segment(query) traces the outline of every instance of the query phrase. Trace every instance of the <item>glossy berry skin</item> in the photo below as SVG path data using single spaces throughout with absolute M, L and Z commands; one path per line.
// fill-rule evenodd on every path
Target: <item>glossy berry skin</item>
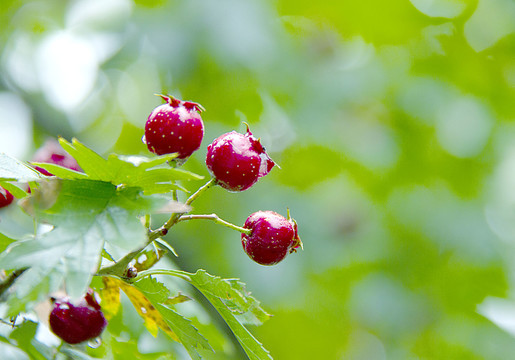
M 246 134 L 242 134 L 234 131 L 222 135 L 213 141 L 207 148 L 206 164 L 208 169 L 219 185 L 230 191 L 243 191 L 249 188 L 257 182 L 259 178 L 268 174 L 276 163 L 269 157 L 259 140 L 254 137 L 248 128 Z
M 259 211 L 250 215 L 247 219 L 243 227 L 251 230 L 250 235 L 243 233 L 241 237 L 244 250 L 251 259 L 262 265 L 273 265 L 278 263 L 284 259 L 289 253 L 295 252 L 297 248 L 302 247 L 302 243 L 298 234 L 296 222 L 292 219 L 288 219 L 277 213 L 272 211 Z
M 13 195 L 7 190 L 2 187 L 0 187 L 0 208 L 6 207 L 12 203 L 14 199 Z
M 196 103 L 187 101 L 182 101 L 170 96 L 159 95 L 167 102 L 155 108 L 149 116 L 145 125 L 145 132 L 144 141 L 150 151 L 158 155 L 173 153 L 178 153 L 178 159 L 186 159 L 195 151 L 200 147 L 204 133 L 204 126 L 200 114 L 203 110 L 202 106 Z
M 76 160 L 63 149 L 59 143 L 55 140 L 51 139 L 46 141 L 43 146 L 36 151 L 32 160 L 33 162 L 48 163 L 57 165 L 73 170 L 78 171 L 82 171 Z M 35 165 L 35 169 L 41 173 L 48 176 L 54 175 L 42 168 Z
M 54 301 L 54 306 L 49 319 L 50 327 L 53 332 L 64 341 L 70 344 L 76 344 L 98 337 L 102 333 L 106 326 L 107 322 L 98 303 L 95 299 L 92 291 L 90 290 L 79 304 L 75 305 L 71 303 L 66 299 L 62 299 Z

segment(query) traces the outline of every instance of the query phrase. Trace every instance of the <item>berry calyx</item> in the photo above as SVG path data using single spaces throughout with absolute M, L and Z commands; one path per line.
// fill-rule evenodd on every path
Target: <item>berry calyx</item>
M 247 219 L 243 227 L 252 230 L 250 234 L 242 233 L 241 237 L 243 249 L 250 258 L 261 265 L 273 265 L 278 263 L 284 259 L 289 253 L 295 252 L 297 248 L 302 247 L 302 243 L 298 235 L 297 224 L 288 214 L 288 219 L 275 212 L 271 211 L 259 211 L 250 215 Z
M 107 325 L 107 322 L 96 299 L 92 290 L 89 290 L 83 299 L 76 306 L 65 298 L 54 300 L 53 309 L 49 318 L 50 327 L 53 332 L 64 341 L 70 344 L 76 344 L 98 337 L 103 331 Z
M 206 164 L 208 169 L 212 175 L 222 187 L 230 191 L 243 191 L 249 188 L 257 182 L 259 178 L 268 174 L 275 164 L 266 152 L 259 139 L 255 138 L 247 126 L 247 133 L 243 134 L 233 131 L 222 135 L 213 141 L 207 148 Z
M 150 151 L 158 155 L 173 153 L 178 153 L 178 159 L 186 159 L 195 151 L 200 147 L 204 133 L 204 126 L 200 114 L 205 109 L 199 104 L 188 101 L 182 101 L 171 96 L 159 95 L 167 102 L 155 108 L 149 116 L 145 125 L 145 130 L 144 141 Z
M 0 186 L 0 208 L 6 207 L 12 203 L 14 198 L 12 194 L 7 190 L 4 188 Z
M 45 141 L 44 145 L 37 150 L 32 160 L 34 162 L 55 164 L 72 170 L 78 171 L 82 171 L 82 170 L 75 159 L 65 151 L 57 141 L 53 139 Z M 33 167 L 38 171 L 44 175 L 49 176 L 54 175 L 42 168 L 37 166 Z

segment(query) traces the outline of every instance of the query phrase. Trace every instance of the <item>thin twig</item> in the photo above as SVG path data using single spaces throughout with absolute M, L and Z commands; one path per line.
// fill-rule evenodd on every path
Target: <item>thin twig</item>
M 220 218 L 218 215 L 214 214 L 207 214 L 205 215 L 184 215 L 180 216 L 177 222 L 184 221 L 201 219 L 214 221 L 215 223 L 220 224 L 227 227 L 245 234 L 249 235 L 251 234 L 251 230 L 236 225 L 228 222 Z
M 170 217 L 163 225 L 163 226 L 155 230 L 150 230 L 148 233 L 148 239 L 145 245 L 127 254 L 115 264 L 103 268 L 98 271 L 97 275 L 122 275 L 130 262 L 151 243 L 158 238 L 166 235 L 169 229 L 178 222 L 181 215 L 180 213 L 172 213 Z M 190 205 L 202 194 L 211 187 L 216 185 L 217 183 L 216 179 L 212 178 L 187 199 L 184 205 Z
M 0 283 L 0 296 L 2 296 L 5 291 L 10 288 L 17 278 L 23 274 L 28 268 L 21 268 L 23 269 L 18 269 L 13 271 L 9 274 L 7 278 Z

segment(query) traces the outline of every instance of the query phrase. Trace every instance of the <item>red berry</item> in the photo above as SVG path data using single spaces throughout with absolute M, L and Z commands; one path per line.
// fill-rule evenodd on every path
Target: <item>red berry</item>
M 33 158 L 32 162 L 48 163 L 58 165 L 73 170 L 78 171 L 82 171 L 78 164 L 76 160 L 64 150 L 56 140 L 51 139 L 46 141 L 42 147 L 37 150 Z M 34 168 L 41 173 L 48 176 L 54 175 L 42 168 L 37 166 Z
M 299 237 L 296 223 L 293 219 L 289 218 L 288 219 L 277 213 L 272 211 L 259 211 L 250 215 L 244 224 L 244 228 L 251 230 L 250 236 L 242 232 L 242 241 L 243 249 L 251 259 L 260 264 L 265 265 L 274 265 L 281 261 L 290 253 L 295 252 L 297 248 L 302 247 L 302 243 Z
M 7 190 L 0 186 L 0 208 L 6 207 L 7 206 L 11 204 L 14 198 L 12 194 Z
M 275 164 L 266 152 L 259 139 L 255 138 L 247 127 L 247 134 L 241 134 L 234 131 L 222 135 L 216 139 L 208 146 L 207 151 L 206 164 L 211 174 L 223 188 L 232 191 L 242 191 L 248 189 L 257 182 L 259 178 L 268 174 Z
M 144 141 L 150 151 L 158 155 L 173 153 L 178 153 L 178 159 L 186 159 L 195 151 L 200 147 L 204 133 L 204 126 L 199 112 L 204 110 L 201 105 L 192 102 L 179 100 L 171 96 L 160 95 L 167 103 L 156 107 L 149 116 L 145 125 L 145 132 Z
M 64 341 L 70 344 L 77 344 L 97 337 L 102 333 L 106 326 L 107 322 L 101 310 L 100 306 L 94 297 L 94 293 L 90 290 L 82 300 L 76 305 L 72 304 L 65 298 L 54 301 L 54 306 L 49 319 L 51 330 Z

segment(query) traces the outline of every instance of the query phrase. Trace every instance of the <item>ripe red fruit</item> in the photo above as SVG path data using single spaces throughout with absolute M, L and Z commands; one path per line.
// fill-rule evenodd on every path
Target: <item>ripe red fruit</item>
M 7 190 L 0 186 L 0 208 L 6 207 L 7 206 L 11 204 L 14 198 L 12 194 Z
M 82 171 L 82 170 L 75 159 L 65 151 L 57 141 L 53 139 L 50 139 L 45 142 L 43 146 L 36 151 L 33 158 L 32 162 L 48 163 L 58 165 L 73 170 L 78 171 Z M 43 174 L 49 176 L 54 175 L 44 169 L 40 167 L 35 166 L 34 168 Z
M 160 95 L 167 103 L 156 107 L 149 116 L 145 125 L 145 132 L 144 141 L 150 151 L 158 155 L 173 153 L 178 153 L 178 159 L 186 159 L 195 151 L 200 147 L 204 133 L 204 126 L 199 112 L 204 110 L 201 105 L 193 102 L 179 100 L 171 96 Z
M 106 326 L 107 322 L 96 299 L 92 290 L 89 290 L 85 296 L 78 305 L 71 304 L 66 298 L 54 301 L 54 306 L 49 319 L 50 327 L 53 332 L 64 341 L 70 344 L 77 344 L 97 337 L 102 333 Z
M 251 230 L 250 235 L 243 233 L 241 237 L 244 250 L 251 259 L 260 264 L 265 265 L 274 265 L 281 261 L 290 253 L 295 252 L 297 248 L 302 247 L 302 243 L 299 237 L 296 222 L 288 215 L 288 219 L 277 213 L 272 211 L 259 211 L 250 215 L 247 219 L 243 227 Z
M 269 157 L 259 139 L 254 138 L 247 125 L 247 130 L 246 134 L 241 134 L 234 131 L 222 135 L 216 139 L 208 146 L 207 151 L 206 164 L 211 174 L 223 188 L 232 191 L 242 191 L 249 188 L 257 182 L 259 178 L 268 174 L 275 164 L 273 160 Z

